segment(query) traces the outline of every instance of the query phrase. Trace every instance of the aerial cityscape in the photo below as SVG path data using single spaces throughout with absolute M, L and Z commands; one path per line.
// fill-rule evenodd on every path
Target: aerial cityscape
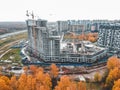
M 11 77 L 10 81 L 14 77 L 19 77 L 21 78 L 23 74 L 34 75 L 36 71 L 34 71 L 34 69 L 36 70 L 40 68 L 43 68 L 45 73 L 49 73 L 51 78 L 52 82 L 51 81 L 52 86 L 48 89 L 44 87 L 42 87 L 46 89 L 44 90 L 63 90 L 62 87 L 65 87 L 63 86 L 58 86 L 57 81 L 62 78 L 67 78 L 71 81 L 81 82 L 83 84 L 83 88 L 77 87 L 78 86 L 75 87 L 79 90 L 91 90 L 91 88 L 95 89 L 96 90 L 114 90 L 111 84 L 108 84 L 114 82 L 113 80 L 111 81 L 106 81 L 110 78 L 109 74 L 111 75 L 110 73 L 114 72 L 119 75 L 119 69 L 115 72 L 113 68 L 115 68 L 116 71 L 118 67 L 119 68 L 120 46 L 120 21 L 118 20 L 72 20 L 62 21 L 50 22 L 46 20 L 42 19 L 34 19 L 34 14 L 31 15 L 33 15 L 31 19 L 26 19 L 26 23 L 22 24 L 22 25 L 21 28 L 16 26 L 20 24 L 21 26 L 21 22 L 16 25 L 13 26 L 22 30 L 23 31 L 15 31 L 11 31 L 12 33 L 8 32 L 4 32 L 5 34 L 1 33 L 0 42 L 1 47 L 0 48 L 1 52 L 0 50 L 1 76 L 5 75 L 10 78 Z M 106 83 L 101 87 L 97 88 L 98 84 L 102 85 L 100 84 L 102 83 Z M 6 28 L 0 30 L 3 31 L 7 28 L 9 32 L 9 27 L 6 27 Z M 113 79 L 115 78 L 119 78 L 119 76 L 114 76 Z M 21 88 L 22 87 L 18 85 L 19 88 Z M 57 89 L 57 87 L 58 87 L 62 89 Z M 67 87 L 72 88 L 74 87 L 71 87 L 67 86 Z M 17 90 L 22 90 L 20 89 L 17 88 Z M 109 86 L 104 86 L 104 85 L 108 85 Z M 27 29 L 27 31 L 25 30 L 23 29 Z M 16 78 L 16 82 L 18 82 L 17 80 Z M 32 90 L 36 90 L 38 89 L 34 89 Z M 39 90 L 43 90 L 45 89 L 41 89 Z M 34 87 L 38 88 L 37 86 Z M 53 76 L 50 75 L 53 74 Z M 1 27 L 3 26 L 2 24 Z M 93 87 L 91 86 L 94 85 Z M 5 89 L 8 90 L 10 89 Z M 77 89 L 72 89 L 75 90 Z
M 10 1 L 5 0 L 1 1 L 0 10 L 1 11 L 0 18 L 0 90 L 120 90 L 120 18 L 119 11 L 120 9 L 119 0 L 85 0 L 26 0 L 22 0 L 18 1 L 14 0 Z

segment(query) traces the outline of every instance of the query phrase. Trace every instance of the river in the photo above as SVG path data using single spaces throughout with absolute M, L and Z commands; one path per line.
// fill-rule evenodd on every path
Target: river
M 9 36 L 16 35 L 22 33 L 27 32 L 27 30 L 21 30 L 23 31 L 11 32 L 13 33 L 8 33 L 1 35 L 0 34 L 0 39 L 5 38 Z

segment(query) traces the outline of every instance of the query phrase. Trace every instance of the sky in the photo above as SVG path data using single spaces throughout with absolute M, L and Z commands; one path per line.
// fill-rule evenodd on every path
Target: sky
M 108 20 L 120 19 L 120 0 L 1 0 L 0 5 L 0 21 L 24 21 L 29 18 L 26 16 L 26 10 L 29 10 L 27 11 L 32 12 L 33 10 L 35 17 L 36 15 L 35 19 L 42 18 L 40 19 L 45 19 L 49 21 L 66 20 L 71 20 L 76 19 L 74 20 L 89 19 L 91 20 L 96 19 L 110 19 Z M 28 17 L 30 18 L 32 17 Z

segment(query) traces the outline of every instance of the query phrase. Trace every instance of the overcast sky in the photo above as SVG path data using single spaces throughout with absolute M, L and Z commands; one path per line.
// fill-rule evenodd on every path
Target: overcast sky
M 76 19 L 74 20 L 83 19 L 109 19 L 111 20 L 116 19 L 120 19 L 120 0 L 1 0 L 0 5 L 0 21 L 25 21 L 27 19 L 26 14 L 26 10 L 29 10 L 31 13 L 32 9 L 33 11 L 36 16 L 36 19 L 39 15 L 39 18 L 48 20 L 49 21 L 66 20 L 71 19 L 69 20 Z

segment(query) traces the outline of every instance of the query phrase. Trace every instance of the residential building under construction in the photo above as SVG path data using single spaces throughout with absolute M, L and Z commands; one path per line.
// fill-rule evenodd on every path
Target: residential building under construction
M 58 34 L 60 33 L 59 31 L 61 30 L 57 30 L 60 28 L 53 29 L 49 29 L 47 25 L 47 21 L 45 20 L 37 19 L 39 20 L 29 19 L 25 22 L 27 22 L 28 34 L 28 40 L 29 42 L 27 50 L 42 63 L 67 63 L 86 64 L 91 64 L 100 63 L 104 62 L 105 58 L 107 58 L 107 50 L 106 48 L 102 48 L 95 45 L 88 41 L 86 41 L 75 39 L 65 39 L 64 36 L 65 33 Z M 68 28 L 70 27 L 66 26 L 64 27 Z M 56 27 L 60 27 L 59 25 Z M 73 32 L 69 32 L 67 33 L 71 33 Z M 82 28 L 81 25 L 80 28 Z M 71 27 L 70 28 L 71 30 Z

